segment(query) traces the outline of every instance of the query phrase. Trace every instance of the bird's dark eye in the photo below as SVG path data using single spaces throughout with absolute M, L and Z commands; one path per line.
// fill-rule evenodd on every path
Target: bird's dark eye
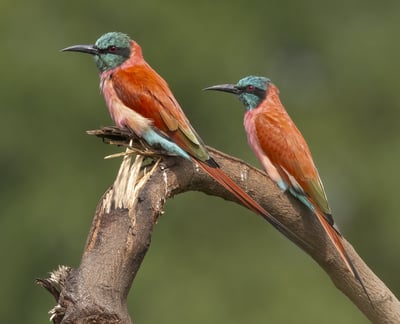
M 247 85 L 246 88 L 246 92 L 254 92 L 255 88 L 253 85 Z
M 115 53 L 117 51 L 117 47 L 114 45 L 112 45 L 108 47 L 108 51 L 111 53 Z

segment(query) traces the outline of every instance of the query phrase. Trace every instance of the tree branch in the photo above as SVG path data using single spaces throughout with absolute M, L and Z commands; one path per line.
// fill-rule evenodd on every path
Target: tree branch
M 189 162 L 177 157 L 164 157 L 153 164 L 144 167 L 144 156 L 138 156 L 132 166 L 129 157 L 124 157 L 118 176 L 113 185 L 103 196 L 97 208 L 80 266 L 76 269 L 62 267 L 56 271 L 47 279 L 36 281 L 56 297 L 57 305 L 50 312 L 53 323 L 132 323 L 127 310 L 127 296 L 132 283 L 150 244 L 153 226 L 163 209 L 167 199 L 177 194 L 192 190 L 200 191 L 228 200 L 238 202 L 231 194 Z M 345 266 L 313 215 L 296 200 L 280 191 L 265 174 L 241 161 L 213 149 L 209 148 L 212 155 L 218 162 L 225 173 L 241 186 L 270 213 L 307 243 L 300 247 L 314 259 L 330 277 L 334 283 L 365 315 L 372 323 L 400 323 L 400 303 L 394 295 L 376 275 L 368 268 L 349 243 L 345 241 L 345 246 L 365 284 L 373 304 L 373 307 L 359 284 Z M 136 139 L 132 142 L 131 134 L 114 127 L 108 127 L 89 133 L 102 137 L 107 143 L 128 146 L 128 141 L 131 149 L 140 150 L 141 154 L 156 156 L 166 153 L 157 151 Z

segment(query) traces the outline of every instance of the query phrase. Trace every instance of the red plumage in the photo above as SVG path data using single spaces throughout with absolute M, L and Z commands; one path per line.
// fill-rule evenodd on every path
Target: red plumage
M 185 158 L 189 158 L 196 163 L 208 174 L 236 197 L 244 206 L 261 215 L 274 226 L 290 238 L 291 234 L 279 221 L 274 218 L 220 169 L 218 165 L 210 156 L 203 142 L 188 120 L 165 80 L 153 69 L 147 64 L 143 57 L 141 47 L 126 35 L 118 32 L 103 34 L 97 41 L 95 45 L 78 45 L 69 47 L 63 50 L 88 53 L 94 55 L 96 64 L 100 71 L 100 88 L 104 96 L 110 114 L 117 126 L 127 128 L 138 136 L 163 146 L 166 150 L 170 149 L 171 153 L 180 155 Z
M 369 299 L 367 291 L 357 271 L 344 248 L 342 236 L 335 227 L 324 188 L 306 141 L 286 111 L 280 100 L 278 88 L 265 77 L 249 76 L 240 80 L 236 85 L 230 84 L 216 85 L 206 89 L 221 91 L 236 94 L 246 108 L 244 119 L 244 125 L 247 135 L 248 143 L 270 177 L 282 190 L 287 191 L 298 199 L 312 211 L 348 269 L 360 283 Z

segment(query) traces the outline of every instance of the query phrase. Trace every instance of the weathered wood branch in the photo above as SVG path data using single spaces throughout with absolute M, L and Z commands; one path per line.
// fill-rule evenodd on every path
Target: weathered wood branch
M 127 308 L 127 295 L 138 270 L 150 244 L 153 226 L 164 207 L 165 201 L 176 194 L 192 190 L 201 191 L 227 200 L 236 201 L 234 197 L 188 161 L 175 157 L 164 157 L 155 164 L 143 168 L 143 158 L 141 155 L 132 166 L 129 157 L 124 158 L 120 171 L 113 185 L 103 196 L 97 208 L 80 266 L 76 269 L 62 267 L 52 274 L 51 278 L 37 281 L 55 297 L 58 305 L 51 310 L 53 323 L 132 323 Z M 365 315 L 372 323 L 400 323 L 400 303 L 394 295 L 376 275 L 368 268 L 349 243 L 345 242 L 345 247 L 363 279 L 373 304 L 372 306 L 359 284 L 345 266 L 331 244 L 310 212 L 294 199 L 280 191 L 263 173 L 241 161 L 210 148 L 212 154 L 221 166 L 225 173 L 240 185 L 275 217 L 307 243 L 300 247 L 314 259 L 330 277 L 334 283 Z M 130 140 L 128 132 L 114 128 L 105 128 L 91 133 L 104 138 L 106 142 L 126 146 Z M 156 152 L 142 143 L 135 141 L 130 146 L 146 155 L 161 155 L 165 152 Z

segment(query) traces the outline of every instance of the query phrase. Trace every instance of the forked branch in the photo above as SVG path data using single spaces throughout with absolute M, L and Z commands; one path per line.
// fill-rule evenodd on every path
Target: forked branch
M 228 200 L 235 201 L 233 196 L 189 162 L 177 157 L 161 157 L 166 152 L 158 152 L 137 140 L 131 142 L 130 133 L 113 127 L 90 132 L 113 144 L 127 146 L 144 154 L 152 156 L 156 160 L 146 166 L 144 156 L 138 156 L 132 165 L 130 156 L 124 157 L 119 173 L 113 185 L 102 197 L 97 208 L 80 266 L 76 269 L 62 267 L 53 273 L 50 278 L 37 281 L 55 297 L 58 305 L 51 310 L 52 321 L 57 323 L 132 323 L 127 308 L 127 296 L 133 281 L 150 244 L 153 226 L 163 209 L 166 199 L 182 192 L 196 190 Z M 349 243 L 345 242 L 345 247 L 363 279 L 374 306 L 372 306 L 359 284 L 345 266 L 311 214 L 300 204 L 288 195 L 282 193 L 263 173 L 241 161 L 210 148 L 212 154 L 227 175 L 240 185 L 275 217 L 308 244 L 300 247 L 314 259 L 330 277 L 334 283 L 365 315 L 372 323 L 400 323 L 400 303 L 394 295 L 376 275 L 368 268 Z

